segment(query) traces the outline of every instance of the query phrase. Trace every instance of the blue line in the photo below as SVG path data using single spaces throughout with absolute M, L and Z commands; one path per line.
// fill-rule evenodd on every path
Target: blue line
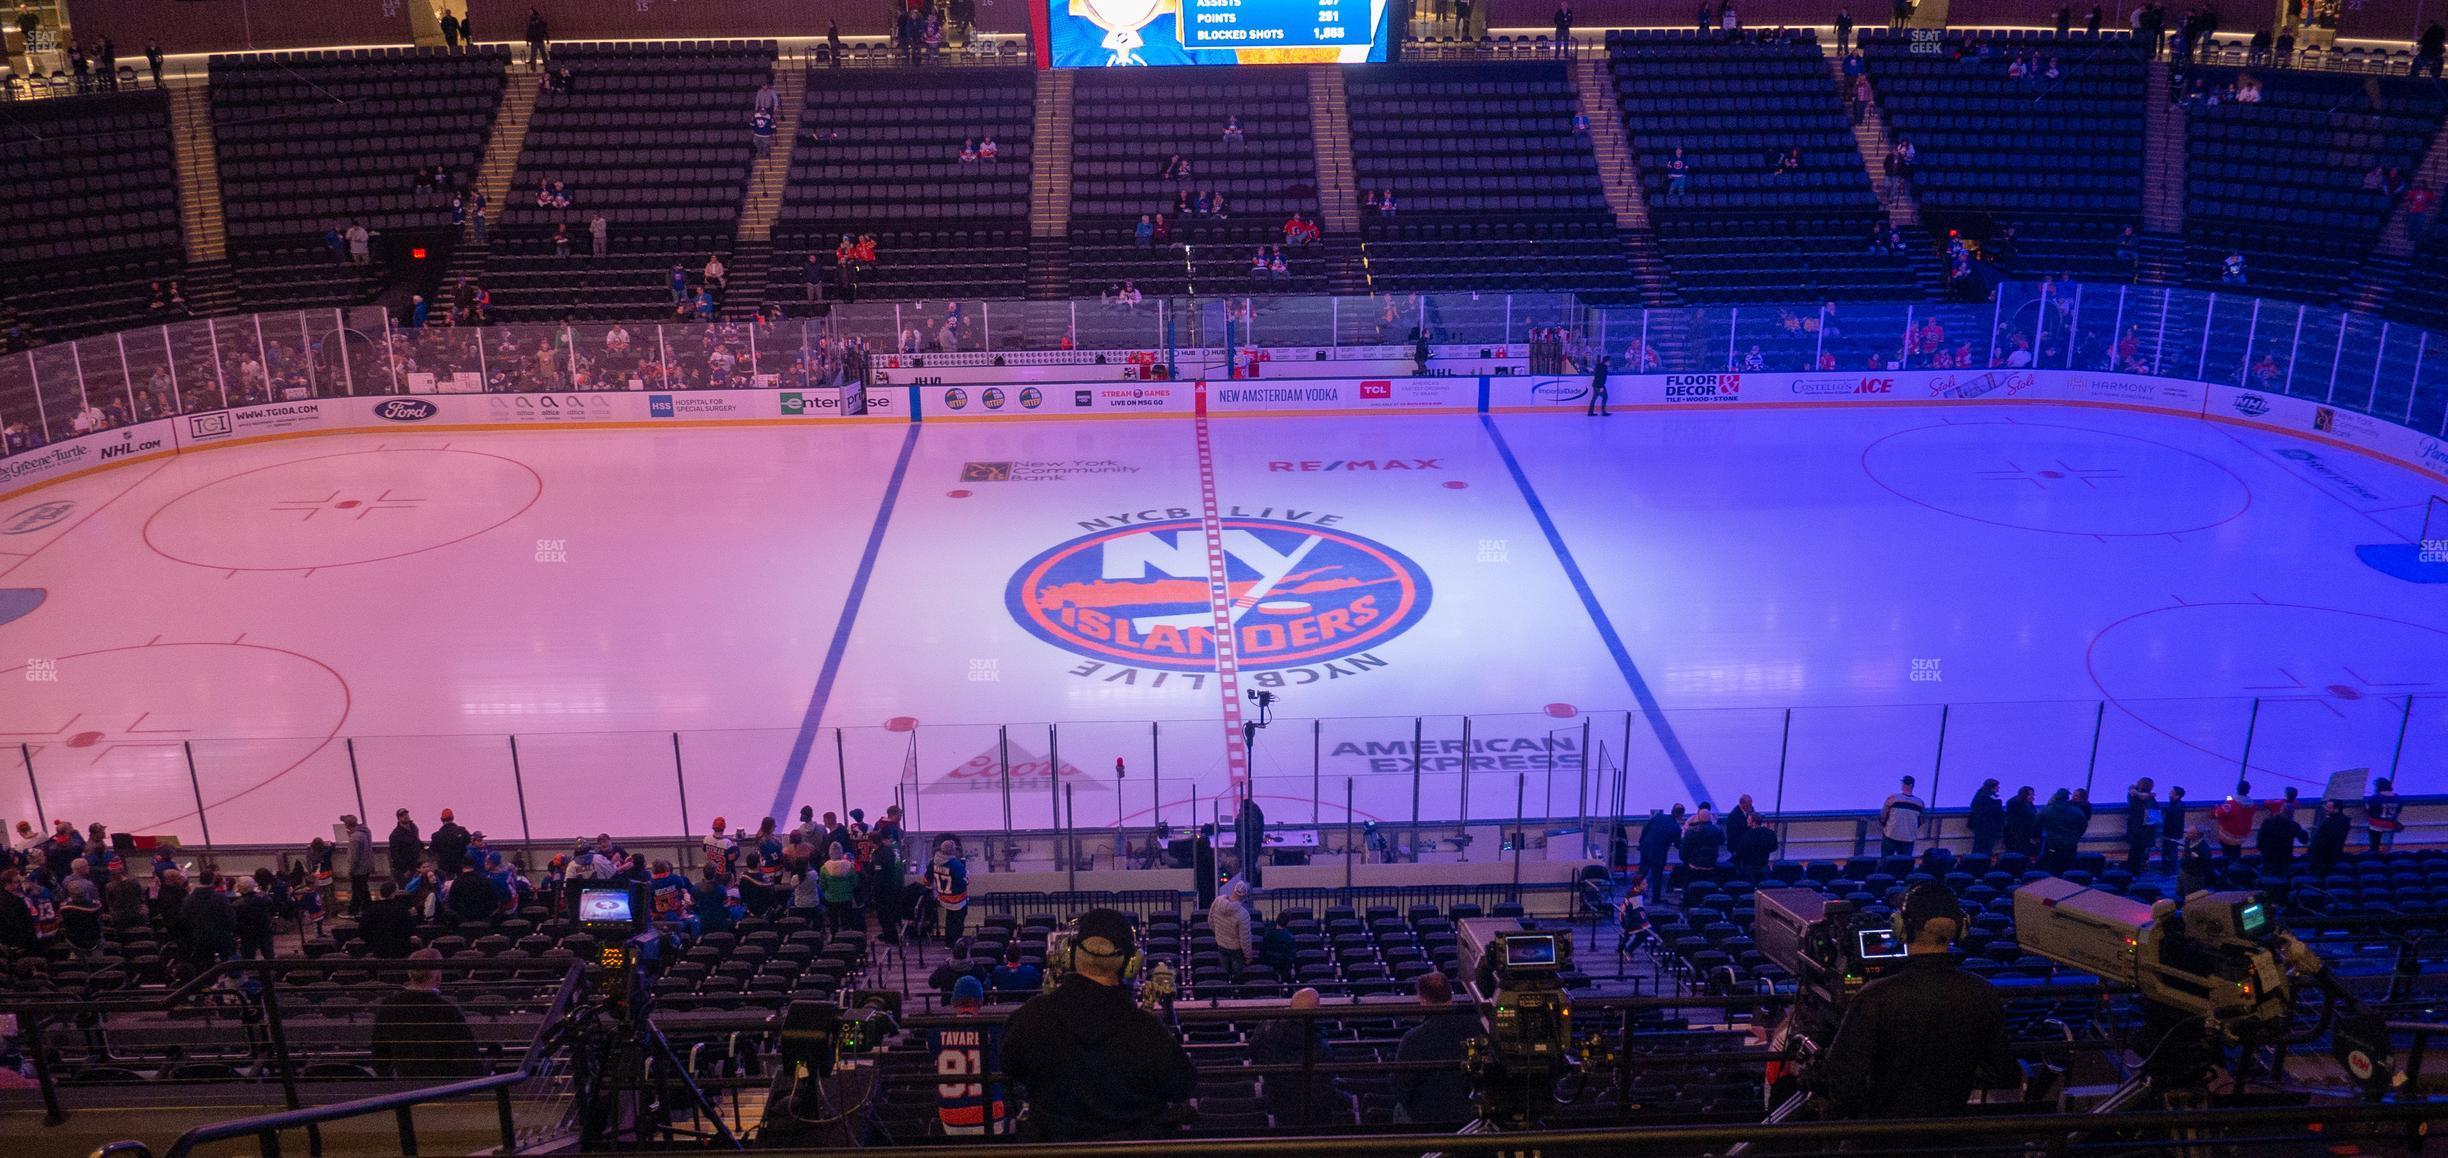
M 1671 764 L 1696 802 L 1714 800 L 1673 730 L 1660 706 L 1567 547 L 1557 527 L 1491 416 L 1482 414 L 1482 422 L 1575 591 L 1619 669 Z
M 869 583 L 921 429 L 913 422 L 907 431 L 829 646 L 807 709 L 791 749 L 770 815 L 786 819 L 794 815 L 794 799 L 844 657 L 853 626 Z

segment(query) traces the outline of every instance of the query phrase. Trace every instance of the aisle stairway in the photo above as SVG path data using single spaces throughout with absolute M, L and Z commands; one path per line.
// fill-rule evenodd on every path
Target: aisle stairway
M 2147 105 L 2144 181 L 2144 228 L 2147 232 L 2180 235 L 2184 232 L 2188 148 L 2186 111 L 2182 105 L 2167 99 L 2169 91 L 2169 66 L 2165 60 L 2152 60 L 2149 65 L 2144 99 Z
M 2398 198 L 2371 251 L 2343 298 L 2347 308 L 2362 311 L 2377 311 L 2390 303 L 2415 261 L 2414 244 L 2406 197 Z M 2448 129 L 2435 133 L 2412 178 L 2412 184 L 2436 191 L 2448 188 Z
M 1075 73 L 1058 69 L 1038 72 L 1031 146 L 1031 182 L 1028 296 L 1033 299 L 1055 299 L 1069 296 L 1069 269 L 1067 243 L 1071 193 L 1071 123 Z
M 227 254 L 219 175 L 205 82 L 190 79 L 169 87 L 174 151 L 180 186 L 180 223 L 187 261 L 191 266 L 224 260 Z
M 1890 223 L 1910 234 L 1917 231 L 1920 224 L 1917 202 L 1907 186 L 1892 184 L 1883 165 L 1890 144 L 1883 114 L 1875 96 L 1851 126 L 1875 194 L 1886 212 Z M 1843 75 L 1843 59 L 1832 57 L 1827 61 L 1841 100 L 1849 102 L 1851 82 Z
M 741 243 L 770 241 L 773 226 L 778 219 L 786 188 L 805 96 L 806 70 L 802 64 L 783 60 L 776 66 L 775 87 L 780 103 L 780 114 L 774 131 L 772 148 L 753 164 L 736 236 Z
M 474 185 L 485 201 L 489 226 L 499 226 L 512 195 L 511 184 L 539 93 L 530 76 L 514 68 L 508 75 Z M 464 282 L 481 282 L 491 245 L 476 243 L 472 229 L 454 240 L 445 269 L 434 287 L 436 304 L 445 309 L 457 302 L 458 287 Z
M 1336 65 L 1309 68 L 1310 109 L 1323 247 L 1327 261 L 1330 292 L 1342 295 L 1370 293 L 1365 246 L 1362 242 L 1357 187 L 1352 158 L 1347 99 L 1342 69 Z
M 1609 208 L 1614 215 L 1629 259 L 1635 270 L 1644 305 L 1665 305 L 1678 300 L 1670 269 L 1653 236 L 1639 165 L 1624 128 L 1607 57 L 1600 53 L 1585 53 L 1574 61 L 1573 75 L 1580 112 L 1588 120 L 1590 141 Z

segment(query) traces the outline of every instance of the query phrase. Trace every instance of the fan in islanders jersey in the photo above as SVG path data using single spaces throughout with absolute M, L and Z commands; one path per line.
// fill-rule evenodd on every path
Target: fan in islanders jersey
M 1000 1072 L 999 1044 L 1000 1026 L 979 1020 L 976 1024 L 940 1027 L 930 1031 L 930 1045 L 935 1061 L 938 1117 L 946 1135 L 1008 1134 L 1013 1127 L 1001 1084 L 983 1081 L 985 1075 Z M 964 976 L 955 983 L 949 1007 L 961 1017 L 975 1017 L 984 1001 L 984 986 L 975 976 Z

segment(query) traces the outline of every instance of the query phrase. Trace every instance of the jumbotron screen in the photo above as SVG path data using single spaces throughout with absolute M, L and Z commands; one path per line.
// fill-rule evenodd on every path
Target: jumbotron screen
M 1036 40 L 1041 67 L 1067 68 L 1384 62 L 1387 58 L 1388 0 L 1038 0 Z

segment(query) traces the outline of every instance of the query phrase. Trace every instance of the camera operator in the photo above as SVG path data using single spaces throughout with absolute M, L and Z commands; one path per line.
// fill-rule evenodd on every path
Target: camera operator
M 1112 909 L 1093 909 L 1080 916 L 1070 942 L 1071 969 L 1051 991 L 1031 999 L 1009 1018 L 1002 1045 L 1006 1074 L 1021 1090 L 1026 1106 L 1018 1131 L 1023 1139 L 1042 1142 L 1089 1141 L 1157 1137 L 1179 1126 L 1179 1108 L 1196 1092 L 1196 1073 L 1184 1048 L 1161 1020 L 1137 1007 L 1123 977 L 1135 949 L 1135 934 L 1127 918 Z
M 1821 1067 L 1824 1085 L 1838 1117 L 1873 1120 L 1960 1114 L 1972 1090 L 2018 1085 L 2021 1071 L 2009 1048 L 2003 999 L 1987 979 L 1959 970 L 1950 948 L 1967 923 L 1953 891 L 1935 882 L 1917 885 L 1905 898 L 1900 916 L 1908 954 L 1897 973 L 1866 984 L 1848 1008 Z

